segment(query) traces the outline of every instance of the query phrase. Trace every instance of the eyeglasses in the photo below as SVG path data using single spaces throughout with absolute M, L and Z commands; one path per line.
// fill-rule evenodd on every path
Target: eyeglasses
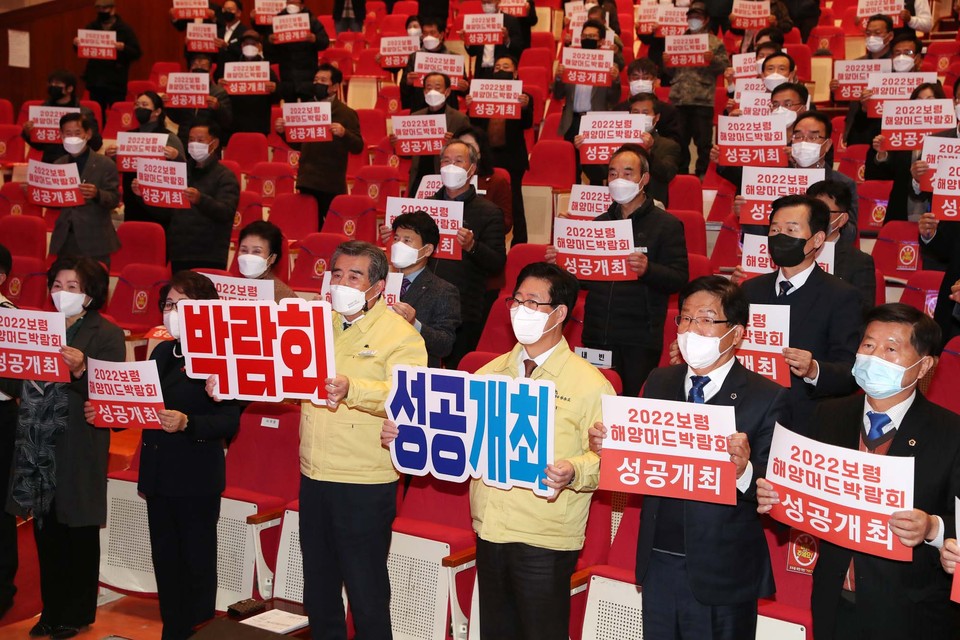
M 176 308 L 179 301 L 172 301 L 168 300 L 161 303 L 161 308 L 164 313 L 172 311 Z
M 802 132 L 794 132 L 792 135 L 792 140 L 795 142 L 805 141 L 808 142 L 819 143 L 827 139 L 826 136 L 818 134 L 806 134 Z
M 725 319 L 714 319 L 706 317 L 694 317 L 682 315 L 677 315 L 674 319 L 677 326 L 682 328 L 683 327 L 688 326 L 692 323 L 700 329 L 711 329 L 714 325 L 721 324 L 727 324 L 730 322 Z
M 800 108 L 800 107 L 804 106 L 804 103 L 797 103 L 795 104 L 790 101 L 780 103 L 772 102 L 768 105 L 772 111 L 780 107 L 782 107 L 791 110 Z
M 511 311 L 521 306 L 525 307 L 528 310 L 533 312 L 538 311 L 540 306 L 556 306 L 555 303 L 549 302 L 538 302 L 534 300 L 520 300 L 514 297 L 508 297 L 504 299 L 506 307 Z

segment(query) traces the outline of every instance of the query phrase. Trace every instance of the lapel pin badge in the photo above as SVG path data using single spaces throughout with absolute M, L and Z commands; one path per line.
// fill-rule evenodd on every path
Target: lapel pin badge
M 736 400 L 737 398 L 737 394 L 735 393 L 731 393 L 730 398 L 732 400 Z
M 916 445 L 916 441 L 915 439 L 911 439 L 907 442 L 910 447 L 914 447 Z

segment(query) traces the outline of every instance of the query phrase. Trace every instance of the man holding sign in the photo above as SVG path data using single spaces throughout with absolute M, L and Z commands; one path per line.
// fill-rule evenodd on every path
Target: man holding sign
M 736 469 L 736 504 L 716 504 L 687 499 L 645 496 L 638 539 L 636 581 L 644 586 L 643 609 L 644 634 L 651 638 L 671 638 L 679 624 L 682 637 L 738 640 L 755 636 L 758 598 L 767 597 L 774 591 L 772 570 L 762 526 L 754 511 L 757 497 L 752 478 L 764 475 L 773 428 L 786 408 L 786 389 L 747 369 L 733 356 L 746 330 L 750 307 L 741 289 L 721 276 L 704 276 L 686 285 L 679 295 L 678 338 L 687 364 L 655 369 L 647 381 L 642 397 L 734 407 L 737 432 L 727 438 L 729 459 Z M 600 425 L 590 429 L 592 451 L 600 452 L 607 429 Z
M 92 100 L 99 103 L 105 115 L 114 102 L 125 100 L 130 65 L 141 57 L 142 53 L 137 37 L 131 26 L 122 20 L 116 12 L 115 0 L 95 0 L 94 5 L 98 18 L 86 25 L 83 29 L 101 31 L 112 31 L 116 33 L 116 58 L 108 60 L 102 59 L 89 59 L 82 77 Z M 79 44 L 79 38 L 74 38 L 74 48 Z
M 97 152 L 103 146 L 103 142 L 96 119 L 92 111 L 87 107 L 82 105 L 77 94 L 77 78 L 75 74 L 67 70 L 62 69 L 51 72 L 47 78 L 47 89 L 48 97 L 41 106 L 48 107 L 59 107 L 67 109 L 79 109 L 91 124 L 92 132 L 89 142 L 90 148 Z M 33 131 L 35 124 L 33 120 L 28 120 L 23 123 L 22 137 L 32 148 L 42 152 L 41 162 L 52 163 L 67 154 L 61 141 L 46 143 L 34 140 Z
M 932 353 L 940 341 L 940 332 L 934 321 L 918 310 L 900 303 L 878 306 L 870 312 L 853 371 L 858 385 L 867 393 L 824 402 L 815 412 L 812 435 L 818 442 L 874 454 L 914 458 L 913 509 L 893 512 L 888 523 L 889 531 L 906 547 L 912 548 L 912 561 L 898 562 L 882 558 L 830 542 L 820 541 L 820 556 L 813 574 L 812 612 L 815 638 L 867 638 L 886 639 L 914 637 L 934 640 L 954 638 L 959 628 L 950 601 L 950 580 L 940 567 L 938 551 L 946 538 L 955 538 L 954 501 L 960 490 L 960 417 L 928 401 L 915 387 L 934 365 Z M 781 500 L 770 482 L 760 477 L 757 482 L 758 512 L 767 513 Z M 864 494 L 874 487 L 863 485 Z

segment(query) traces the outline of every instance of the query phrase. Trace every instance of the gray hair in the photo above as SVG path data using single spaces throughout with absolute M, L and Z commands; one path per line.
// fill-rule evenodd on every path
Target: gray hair
M 470 162 L 473 165 L 478 165 L 479 159 L 479 153 L 475 147 L 458 138 L 452 139 L 444 145 L 441 151 L 441 156 L 451 145 L 459 144 L 463 145 L 468 149 Z
M 340 244 L 334 252 L 331 259 L 331 270 L 336 264 L 338 259 L 341 255 L 352 256 L 364 256 L 369 257 L 368 278 L 371 285 L 386 279 L 389 269 L 389 264 L 385 252 L 373 244 L 363 241 L 353 240 Z

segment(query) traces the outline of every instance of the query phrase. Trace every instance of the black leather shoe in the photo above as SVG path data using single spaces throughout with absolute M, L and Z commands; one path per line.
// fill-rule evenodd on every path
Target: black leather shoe
M 50 635 L 54 630 L 52 626 L 44 622 L 39 622 L 33 626 L 29 632 L 29 637 L 45 637 Z
M 67 626 L 57 626 L 50 634 L 51 640 L 66 640 L 79 634 L 80 630 L 78 628 Z

